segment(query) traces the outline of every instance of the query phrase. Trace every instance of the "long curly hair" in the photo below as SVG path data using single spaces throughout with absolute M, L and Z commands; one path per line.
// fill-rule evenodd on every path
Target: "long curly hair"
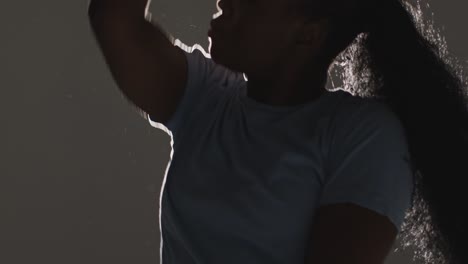
M 468 204 L 466 187 L 463 183 L 468 175 L 468 120 L 467 80 L 459 61 L 448 54 L 447 43 L 433 24 L 433 20 L 424 21 L 420 0 L 413 4 L 400 0 L 344 0 L 305 0 L 301 9 L 312 18 L 333 18 L 330 33 L 320 59 L 324 63 L 330 62 L 329 75 L 335 74 L 343 83 L 340 87 L 354 95 L 374 98 L 389 105 L 402 121 L 408 140 L 415 185 L 411 208 L 407 211 L 400 235 L 403 248 L 414 246 L 414 257 L 428 264 L 468 264 Z

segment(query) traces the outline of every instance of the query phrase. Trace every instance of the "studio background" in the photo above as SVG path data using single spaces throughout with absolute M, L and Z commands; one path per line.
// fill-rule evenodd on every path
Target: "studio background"
M 75 1 L 53 0 L 33 1 L 1 0 L 0 5 L 0 125 L 0 263 L 7 264 L 70 264 L 119 263 L 152 264 L 159 262 L 160 237 L 158 220 L 160 189 L 171 150 L 169 134 L 153 127 L 137 113 L 120 91 L 113 80 L 95 41 L 87 18 L 87 0 Z M 163 28 L 188 45 L 198 43 L 208 51 L 207 32 L 212 15 L 216 12 L 216 0 L 152 0 L 151 11 L 154 17 Z M 466 69 L 468 38 L 466 33 L 468 2 L 457 0 L 432 1 L 430 3 L 436 25 L 446 38 L 451 54 L 459 58 Z M 391 253 L 386 264 L 400 264 L 419 263 L 412 260 L 413 253 L 409 250 Z

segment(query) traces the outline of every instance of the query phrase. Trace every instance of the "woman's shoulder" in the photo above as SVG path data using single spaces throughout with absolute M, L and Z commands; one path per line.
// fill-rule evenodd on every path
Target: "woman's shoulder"
M 371 120 L 375 122 L 399 122 L 398 116 L 394 112 L 387 104 L 382 101 L 375 98 L 368 97 L 366 98 L 351 94 L 350 92 L 343 90 L 336 90 L 336 101 L 337 101 L 334 113 L 334 118 L 341 123 L 354 123 L 365 122 Z

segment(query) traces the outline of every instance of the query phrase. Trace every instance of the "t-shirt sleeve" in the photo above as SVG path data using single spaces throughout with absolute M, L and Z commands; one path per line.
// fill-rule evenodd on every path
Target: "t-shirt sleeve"
M 413 186 L 412 169 L 409 160 L 410 156 L 403 126 L 397 116 L 385 105 L 375 102 L 366 104 L 362 104 L 356 111 L 345 111 L 336 117 L 330 130 L 330 146 L 326 163 L 326 172 L 319 205 L 338 203 L 352 203 L 369 209 L 388 217 L 400 232 L 406 211 L 411 206 Z
M 198 44 L 191 46 L 186 45 L 177 38 L 173 45 L 183 50 L 187 60 L 188 67 L 187 80 L 183 95 L 181 98 L 176 110 L 169 121 L 163 124 L 176 137 L 185 122 L 189 119 L 193 117 L 194 107 L 200 107 L 204 102 L 207 96 L 212 96 L 217 93 L 210 93 L 215 89 L 221 90 L 222 84 L 231 82 L 238 76 L 228 69 L 223 66 L 213 62 L 210 55 Z M 160 123 L 153 121 L 155 119 L 148 115 L 148 120 L 151 126 L 161 129 L 169 133 Z

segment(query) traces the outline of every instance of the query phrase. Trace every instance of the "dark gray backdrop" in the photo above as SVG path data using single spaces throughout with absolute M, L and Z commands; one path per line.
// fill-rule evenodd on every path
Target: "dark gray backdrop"
M 133 263 L 140 264 L 159 263 L 159 226 L 158 221 L 160 188 L 170 153 L 169 136 L 162 131 L 154 128 L 138 115 L 116 87 L 93 38 L 87 18 L 87 0 L 76 1 L 52 0 L 35 1 L 1 0 L 0 5 L 0 108 L 0 264 L 46 263 L 51 264 Z M 165 29 L 188 45 L 199 43 L 208 51 L 207 28 L 215 10 L 215 0 L 192 1 L 186 0 L 154 0 L 151 7 L 153 15 Z M 462 61 L 466 61 L 468 41 L 466 33 L 468 3 L 460 0 L 431 1 L 436 25 L 443 27 L 450 51 Z M 411 263 L 412 252 L 408 250 L 391 254 L 386 264 Z

